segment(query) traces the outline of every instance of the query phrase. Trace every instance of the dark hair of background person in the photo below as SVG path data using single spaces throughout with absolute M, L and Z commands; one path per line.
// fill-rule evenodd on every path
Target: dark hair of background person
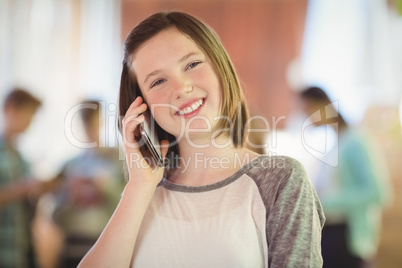
M 330 105 L 335 109 L 332 104 L 332 102 L 329 98 L 328 96 L 322 88 L 317 86 L 312 86 L 306 88 L 299 93 L 300 98 L 305 101 L 311 101 L 315 104 L 320 106 L 320 109 L 322 112 L 325 107 L 325 106 Z M 337 118 L 335 119 L 337 123 L 339 123 L 339 128 L 344 128 L 348 126 L 342 115 L 341 115 L 339 111 L 337 111 Z
M 25 107 L 31 108 L 36 110 L 37 108 L 41 106 L 41 101 L 26 90 L 25 89 L 16 87 L 7 95 L 4 101 L 4 108 L 11 106 L 18 108 L 27 108 Z
M 96 100 L 86 100 L 82 102 L 81 105 L 91 105 L 91 107 L 82 107 L 84 108 L 80 110 L 80 115 L 84 123 L 84 125 L 86 125 L 92 121 L 94 117 L 99 116 L 100 110 L 100 102 Z

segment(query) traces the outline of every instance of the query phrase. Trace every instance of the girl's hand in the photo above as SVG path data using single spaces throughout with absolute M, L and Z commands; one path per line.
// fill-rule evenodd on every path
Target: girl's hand
M 151 183 L 155 186 L 160 182 L 163 176 L 164 168 L 156 166 L 150 166 L 144 158 L 141 152 L 136 138 L 139 134 L 138 127 L 144 120 L 144 115 L 141 115 L 147 110 L 147 106 L 141 97 L 137 97 L 127 111 L 122 121 L 122 131 L 125 155 L 130 181 L 132 183 L 136 182 L 140 183 L 144 182 Z M 162 158 L 165 158 L 168 148 L 168 141 L 161 141 L 161 150 Z

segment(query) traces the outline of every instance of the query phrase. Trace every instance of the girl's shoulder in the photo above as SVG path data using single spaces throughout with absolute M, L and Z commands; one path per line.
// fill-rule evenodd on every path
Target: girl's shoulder
M 292 177 L 303 177 L 307 176 L 306 172 L 302 164 L 297 160 L 293 158 L 288 156 L 268 155 L 260 155 L 252 160 L 243 167 L 243 172 L 254 177 L 272 177 L 276 178 L 283 177 L 288 177 L 292 174 Z
M 275 196 L 283 192 L 298 192 L 313 188 L 311 182 L 303 165 L 297 160 L 288 156 L 282 156 L 262 155 L 253 159 L 242 168 L 241 172 L 249 177 L 254 181 L 260 192 L 269 193 L 270 196 Z
M 290 206 L 289 211 L 291 211 L 294 203 L 297 202 L 304 205 L 306 210 L 313 207 L 318 211 L 321 224 L 323 224 L 325 218 L 318 197 L 303 165 L 297 160 L 288 156 L 277 156 L 261 155 L 248 163 L 244 168 L 243 172 L 252 179 L 257 187 L 264 204 L 267 210 L 267 213 L 273 210 L 275 205 L 276 206 L 283 208 Z

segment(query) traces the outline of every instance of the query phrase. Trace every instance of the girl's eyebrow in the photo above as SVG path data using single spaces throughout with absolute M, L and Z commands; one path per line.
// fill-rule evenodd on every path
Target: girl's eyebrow
M 144 80 L 143 84 L 145 84 L 149 78 L 162 72 L 161 70 L 156 70 L 152 72 L 147 75 L 146 76 Z
M 190 57 L 194 55 L 202 55 L 200 54 L 202 53 L 198 52 L 192 51 L 194 52 L 190 52 L 182 57 L 183 58 L 180 58 L 178 62 L 180 63 L 186 60 Z M 157 75 L 163 71 L 161 70 L 157 69 L 159 70 L 152 71 L 151 73 L 147 74 L 145 78 L 143 83 L 145 84 L 148 80 L 151 77 L 155 75 Z
M 179 61 L 179 62 L 183 62 L 184 61 L 190 57 L 194 55 L 198 55 L 202 53 L 197 52 L 193 51 L 195 52 L 190 52 L 182 57 Z

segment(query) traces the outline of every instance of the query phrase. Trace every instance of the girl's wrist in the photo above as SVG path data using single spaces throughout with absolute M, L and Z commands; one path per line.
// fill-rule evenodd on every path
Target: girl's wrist
M 152 181 L 130 179 L 126 185 L 124 191 L 123 195 L 129 194 L 130 195 L 134 194 L 136 195 L 140 194 L 141 195 L 146 195 L 148 194 L 152 196 L 156 189 L 157 184 L 156 184 Z

